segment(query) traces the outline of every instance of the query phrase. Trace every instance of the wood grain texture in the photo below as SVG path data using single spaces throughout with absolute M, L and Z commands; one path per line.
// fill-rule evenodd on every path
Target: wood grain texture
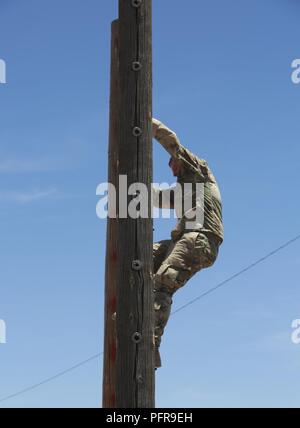
M 148 201 L 149 213 L 149 218 L 145 219 L 119 219 L 118 241 L 119 247 L 117 270 L 117 351 L 116 396 L 117 407 L 124 408 L 153 408 L 155 404 L 154 395 L 155 391 L 153 330 L 154 326 L 152 268 L 153 223 L 151 217 L 150 197 Z M 132 183 L 145 183 L 150 192 L 152 179 L 152 0 L 143 0 L 138 8 L 132 7 L 132 0 L 119 0 L 119 27 L 121 110 L 119 125 L 119 173 L 127 175 L 129 187 Z M 142 267 L 140 271 L 132 270 L 132 263 L 135 259 L 142 261 Z M 140 61 L 142 68 L 138 71 L 133 71 L 132 66 L 133 61 Z M 135 137 L 132 131 L 135 126 L 141 128 L 142 132 L 141 137 Z M 132 338 L 137 331 L 141 336 L 141 340 L 137 345 Z
M 102 404 L 104 408 L 116 408 L 116 402 L 116 322 L 113 316 L 117 310 L 116 305 L 117 272 L 116 268 L 118 261 L 117 251 L 118 233 L 118 220 L 113 218 L 108 218 L 107 227 L 106 258 L 105 289 L 105 301 L 104 338 L 103 380 Z M 119 143 L 118 130 L 120 111 L 120 92 L 119 69 L 119 31 L 118 20 L 112 22 L 111 35 L 111 61 L 110 106 L 109 142 L 108 165 L 108 182 L 114 185 L 118 189 L 118 163 L 119 151 L 118 147 Z

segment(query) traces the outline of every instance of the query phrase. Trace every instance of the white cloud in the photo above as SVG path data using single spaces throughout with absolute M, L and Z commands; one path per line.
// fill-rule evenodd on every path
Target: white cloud
M 26 204 L 34 202 L 38 200 L 45 199 L 52 197 L 58 196 L 58 191 L 55 189 L 48 189 L 50 190 L 38 191 L 40 190 L 35 190 L 26 192 L 16 191 L 7 191 L 1 192 L 0 190 L 0 203 L 3 202 L 7 202 L 21 204 Z

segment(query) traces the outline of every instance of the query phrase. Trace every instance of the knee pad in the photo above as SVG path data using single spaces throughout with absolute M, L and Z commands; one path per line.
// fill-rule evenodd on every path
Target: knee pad
M 164 289 L 170 293 L 173 293 L 180 288 L 187 282 L 191 275 L 191 271 L 176 267 L 172 266 L 162 266 L 162 267 L 155 276 L 155 289 L 157 290 Z

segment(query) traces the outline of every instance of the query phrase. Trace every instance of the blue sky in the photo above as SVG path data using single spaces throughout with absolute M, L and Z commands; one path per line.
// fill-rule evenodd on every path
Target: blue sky
M 41 381 L 102 351 L 103 333 L 103 286 L 106 224 L 96 217 L 96 186 L 107 178 L 108 107 L 109 96 L 110 22 L 117 17 L 117 1 L 77 0 L 0 0 L 0 57 L 7 63 L 7 85 L 0 85 L 0 316 L 7 324 L 7 344 L 0 346 L 0 399 Z M 300 86 L 291 82 L 291 61 L 300 57 L 299 28 L 300 6 L 298 0 L 192 0 L 184 3 L 177 0 L 153 0 L 154 115 L 175 130 L 185 146 L 208 161 L 220 184 L 224 206 L 225 240 L 216 266 L 198 275 L 175 296 L 174 310 L 300 233 L 298 188 L 299 184 Z M 229 284 L 174 315 L 170 320 L 162 347 L 163 368 L 157 374 L 157 407 L 209 407 L 300 406 L 300 346 L 291 342 L 291 322 L 300 316 L 299 268 L 300 254 L 298 241 Z M 101 400 L 102 362 L 99 358 L 38 389 L 1 403 L 0 407 L 98 407 Z M 168 155 L 154 142 L 154 181 L 173 181 L 167 165 Z M 158 220 L 156 225 L 155 239 L 168 238 L 174 220 Z

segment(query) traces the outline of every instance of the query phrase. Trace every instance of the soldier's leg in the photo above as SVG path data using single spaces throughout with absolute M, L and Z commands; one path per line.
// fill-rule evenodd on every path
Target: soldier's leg
M 176 242 L 166 258 L 157 272 L 154 279 L 155 297 L 155 342 L 157 350 L 161 343 L 161 338 L 163 334 L 170 315 L 173 295 L 178 289 L 185 285 L 194 274 L 202 269 L 212 265 L 217 256 L 215 248 L 211 244 L 206 236 L 198 232 L 188 232 L 183 235 L 180 240 Z
M 153 271 L 154 275 L 155 275 L 171 251 L 174 246 L 174 244 L 172 240 L 164 240 L 153 244 Z M 159 351 L 157 345 L 155 348 L 155 367 L 160 367 L 161 365 L 161 361 Z M 155 304 L 154 308 L 156 308 L 158 295 L 156 293 L 155 295 Z M 163 294 L 159 300 L 163 302 L 164 298 Z M 156 326 L 158 322 L 156 318 L 155 323 Z M 169 305 L 165 303 L 167 307 L 171 305 Z

